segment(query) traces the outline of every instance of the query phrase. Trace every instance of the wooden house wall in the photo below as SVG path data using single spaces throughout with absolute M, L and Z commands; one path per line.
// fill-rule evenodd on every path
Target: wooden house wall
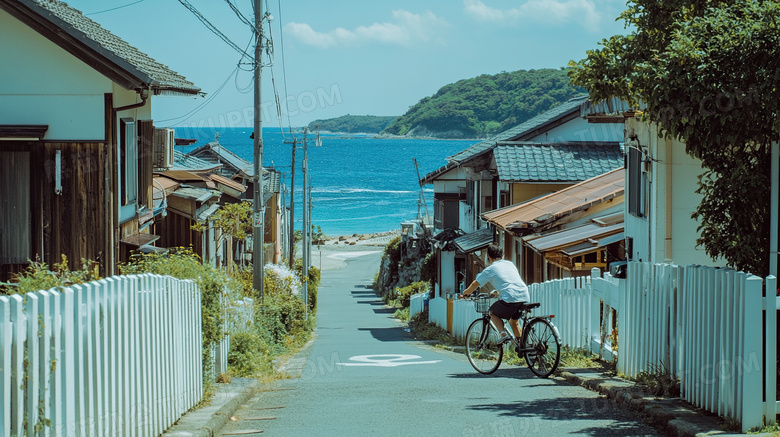
M 82 258 L 101 262 L 104 258 L 106 229 L 108 225 L 104 207 L 107 153 L 107 148 L 104 143 L 84 142 L 0 142 L 0 152 L 29 152 L 30 160 L 29 182 L 18 184 L 19 190 L 28 187 L 30 199 L 30 231 L 33 260 L 40 260 L 49 264 L 60 263 L 62 254 L 67 257 L 70 269 L 80 269 Z M 62 194 L 55 194 L 55 158 L 57 149 L 61 151 L 61 176 Z M 8 280 L 13 273 L 24 269 L 27 264 L 9 264 L 0 266 L 0 280 Z
M 194 253 L 203 256 L 203 241 L 202 232 L 192 229 L 194 221 L 184 216 L 169 211 L 167 216 L 161 220 L 156 221 L 152 229 L 152 234 L 161 236 L 154 246 L 165 248 L 182 247 L 188 248 L 191 247 Z

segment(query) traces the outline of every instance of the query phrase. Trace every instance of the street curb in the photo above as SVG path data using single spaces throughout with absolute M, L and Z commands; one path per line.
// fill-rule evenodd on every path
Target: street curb
M 234 414 L 237 409 L 251 399 L 260 389 L 260 380 L 252 379 L 241 391 L 233 395 L 226 390 L 232 384 L 225 384 L 226 389 L 220 393 L 219 387 L 214 398 L 221 396 L 231 396 L 231 398 L 215 411 L 209 418 L 204 421 L 193 418 L 187 418 L 192 413 L 196 413 L 202 409 L 190 411 L 180 418 L 178 423 L 161 435 L 165 437 L 213 437 L 230 419 Z
M 207 432 L 206 437 L 213 437 L 215 433 L 219 431 L 230 419 L 238 408 L 243 405 L 258 393 L 260 389 L 260 384 L 259 380 L 254 380 L 244 390 L 220 408 L 207 422 L 203 429 Z
M 642 396 L 630 391 L 630 382 L 625 380 L 604 375 L 600 378 L 594 378 L 584 377 L 565 370 L 557 369 L 555 375 L 569 382 L 602 394 L 615 403 L 638 413 L 644 420 L 667 436 L 684 437 L 696 437 L 715 436 L 724 437 L 746 435 L 739 433 L 731 433 L 722 430 L 725 422 L 723 418 L 696 407 L 679 398 L 658 398 L 650 396 Z M 773 436 L 769 433 L 762 433 L 755 436 Z M 623 383 L 623 386 L 615 385 Z

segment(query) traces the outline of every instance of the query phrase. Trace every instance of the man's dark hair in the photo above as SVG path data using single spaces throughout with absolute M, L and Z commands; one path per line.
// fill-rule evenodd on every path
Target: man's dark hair
M 503 258 L 503 249 L 499 246 L 495 244 L 490 244 L 487 249 L 487 254 L 490 259 L 498 260 Z

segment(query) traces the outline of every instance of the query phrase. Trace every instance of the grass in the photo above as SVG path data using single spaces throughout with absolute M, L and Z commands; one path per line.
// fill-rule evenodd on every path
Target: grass
M 780 436 L 780 423 L 776 423 L 772 425 L 766 426 L 762 428 L 758 428 L 750 429 L 746 434 L 753 434 L 770 433 L 774 436 Z M 740 428 L 738 426 L 736 430 L 738 432 Z

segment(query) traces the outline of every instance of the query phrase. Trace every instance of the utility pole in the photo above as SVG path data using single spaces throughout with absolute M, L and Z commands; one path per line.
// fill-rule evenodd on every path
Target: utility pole
M 264 295 L 263 284 L 264 238 L 264 214 L 262 160 L 263 152 L 262 126 L 261 115 L 261 72 L 262 66 L 263 32 L 262 20 L 264 19 L 263 0 L 254 0 L 255 41 L 254 64 L 254 157 L 253 230 L 253 288 L 257 291 L 262 304 Z
M 311 244 L 310 235 L 311 227 L 310 218 L 308 191 L 309 191 L 308 182 L 307 140 L 308 127 L 304 127 L 304 156 L 302 164 L 303 176 L 303 233 L 302 252 L 303 270 L 302 274 L 305 279 L 303 286 L 303 299 L 305 307 L 305 315 L 308 316 L 308 276 L 310 265 L 310 253 L 309 248 Z
M 291 188 L 290 201 L 289 240 L 289 258 L 288 262 L 290 270 L 294 270 L 294 265 L 295 259 L 294 255 L 295 251 L 294 224 L 295 223 L 294 214 L 295 209 L 294 206 L 295 178 L 296 162 L 295 160 L 297 144 L 297 138 L 293 137 L 293 141 L 285 141 L 284 144 L 292 144 L 292 165 Z

